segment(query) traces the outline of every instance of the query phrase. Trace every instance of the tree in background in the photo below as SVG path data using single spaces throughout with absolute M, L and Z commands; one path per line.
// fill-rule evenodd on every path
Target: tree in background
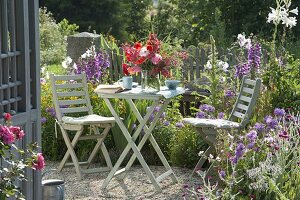
M 40 2 L 40 6 L 46 6 L 53 14 L 55 18 L 59 21 L 63 19 L 63 18 L 67 18 L 70 22 L 78 24 L 80 27 L 79 31 L 88 31 L 93 32 L 94 30 L 99 33 L 109 34 L 122 41 L 127 41 L 129 34 L 137 34 L 138 36 L 147 32 L 148 33 L 144 20 L 147 13 L 146 11 L 149 5 L 151 5 L 151 0 L 138 1 L 136 0 L 131 1 L 129 0 L 91 0 L 87 1 L 69 0 L 45 0 Z

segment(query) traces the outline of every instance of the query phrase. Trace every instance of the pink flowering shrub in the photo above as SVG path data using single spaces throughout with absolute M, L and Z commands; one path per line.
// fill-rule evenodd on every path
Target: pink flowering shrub
M 14 197 L 20 200 L 23 196 L 17 185 L 15 185 L 16 181 L 22 181 L 27 180 L 24 173 L 24 170 L 26 167 L 31 168 L 34 170 L 43 170 L 45 165 L 44 157 L 43 157 L 42 153 L 37 153 L 35 150 L 38 148 L 37 143 L 29 144 L 25 150 L 21 149 L 13 144 L 19 140 L 22 140 L 25 135 L 24 131 L 19 127 L 12 125 L 11 121 L 11 116 L 8 112 L 4 114 L 5 124 L 0 126 L 0 153 L 2 161 L 2 164 L 0 168 L 1 177 L 0 182 L 0 199 L 6 199 L 10 197 Z

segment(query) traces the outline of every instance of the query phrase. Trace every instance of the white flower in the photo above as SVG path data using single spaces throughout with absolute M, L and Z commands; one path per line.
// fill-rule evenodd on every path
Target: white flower
M 45 77 L 45 79 L 49 79 L 50 77 L 49 72 L 47 70 Z
M 68 56 L 69 57 L 66 57 L 64 61 L 62 63 L 63 68 L 68 68 L 68 66 L 72 63 L 72 59 Z
M 224 83 L 226 81 L 226 77 L 225 78 L 224 76 L 220 77 L 220 81 L 219 79 L 220 83 Z
M 93 47 L 92 45 L 91 49 L 87 49 L 87 50 L 83 55 L 82 53 L 81 58 L 87 58 L 92 56 L 93 52 L 94 51 L 90 50 L 94 48 Z
M 291 4 L 289 4 L 284 7 L 280 7 L 276 9 L 270 7 L 271 11 L 272 12 L 268 14 L 267 22 L 269 23 L 273 21 L 274 24 L 277 25 L 282 21 L 282 24 L 286 26 L 291 28 L 297 25 L 297 21 L 296 17 L 289 17 L 289 13 L 291 13 L 297 15 L 298 15 L 298 7 L 289 11 L 288 9 L 290 5 Z
M 212 64 L 211 66 L 210 60 L 208 60 L 205 66 L 206 69 L 212 69 Z
M 217 66 L 223 70 L 225 72 L 229 71 L 228 70 L 229 64 L 228 63 L 223 61 L 219 61 L 217 65 Z
M 289 12 L 294 14 L 297 15 L 298 15 L 298 7 L 297 7 L 294 9 L 289 11 Z
M 73 69 L 77 70 L 78 68 L 77 69 L 77 64 L 75 62 L 72 67 L 73 67 Z
M 211 153 L 209 156 L 210 159 L 213 159 L 214 157 Z
M 284 24 L 287 26 L 285 27 L 290 27 L 291 28 L 295 26 L 296 26 L 297 22 L 297 21 L 296 17 L 283 17 L 282 20 L 282 24 Z
M 205 151 L 200 151 L 198 154 L 198 156 L 202 156 L 202 155 L 204 152 Z
M 149 55 L 149 52 L 146 47 L 142 47 L 139 53 L 140 56 L 145 57 Z
M 273 21 L 274 24 L 279 24 L 281 19 L 281 16 L 282 12 L 281 14 L 280 10 L 272 8 L 273 7 L 270 7 L 271 11 L 272 12 L 268 14 L 267 23 L 269 23 Z
M 220 157 L 216 157 L 216 161 L 220 162 L 221 160 L 221 158 Z
M 245 43 L 246 39 L 244 34 L 238 34 L 237 38 L 238 40 L 238 42 L 241 48 L 242 47 L 246 44 Z
M 81 55 L 81 58 L 86 58 L 87 56 L 87 54 L 85 53 Z
M 251 40 L 252 39 L 247 38 L 249 39 L 246 39 L 245 47 L 248 49 L 250 49 L 251 45 L 252 47 Z
M 244 33 L 242 34 L 238 34 L 237 38 L 238 40 L 238 44 L 239 42 L 240 47 L 244 47 L 245 46 L 248 50 L 251 46 L 251 39 L 248 38 L 247 40 L 245 36 Z
M 41 70 L 42 75 L 45 71 L 47 69 L 45 68 L 47 67 L 42 67 Z

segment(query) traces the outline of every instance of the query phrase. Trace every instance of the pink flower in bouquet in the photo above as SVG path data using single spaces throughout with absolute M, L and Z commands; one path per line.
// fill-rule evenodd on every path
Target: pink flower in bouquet
M 149 54 L 150 53 L 148 49 L 146 48 L 148 47 L 142 47 L 140 51 L 140 56 L 145 57 L 147 57 Z
M 0 136 L 3 142 L 3 143 L 8 145 L 13 143 L 15 140 L 15 138 L 13 132 L 6 126 L 0 126 Z
M 32 164 L 32 168 L 35 170 L 43 170 L 45 166 L 45 163 L 44 158 L 42 154 L 43 153 L 38 153 L 36 158 L 34 160 Z
M 154 76 L 160 73 L 165 77 L 169 77 L 171 74 L 170 72 L 171 68 L 175 68 L 181 66 L 183 60 L 187 58 L 187 54 L 183 52 L 177 50 L 176 47 L 169 45 L 171 44 L 167 44 L 161 45 L 164 43 L 158 39 L 156 35 L 151 33 L 148 38 L 144 46 L 141 42 L 137 42 L 133 45 L 130 45 L 127 43 L 122 46 L 126 59 L 127 63 L 123 64 L 123 71 L 125 75 L 132 74 L 139 72 L 143 69 L 149 71 L 150 76 Z
M 152 63 L 155 65 L 157 65 L 161 60 L 162 62 L 162 56 L 158 54 L 155 54 L 151 59 Z
M 25 134 L 23 130 L 19 127 L 14 126 L 10 126 L 12 127 L 9 127 L 10 131 L 14 134 L 16 139 L 22 139 L 23 138 Z

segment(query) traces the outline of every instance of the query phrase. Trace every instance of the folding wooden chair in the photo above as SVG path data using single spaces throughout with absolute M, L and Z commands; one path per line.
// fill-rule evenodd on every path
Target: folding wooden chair
M 115 123 L 115 117 L 105 117 L 93 114 L 92 108 L 89 97 L 85 73 L 78 75 L 66 75 L 56 76 L 52 74 L 50 76 L 52 87 L 53 99 L 56 113 L 57 121 L 62 133 L 63 138 L 68 149 L 58 168 L 60 172 L 64 166 L 73 166 L 74 164 L 78 179 L 82 179 L 82 173 L 90 173 L 104 171 L 108 171 L 112 169 L 112 164 L 107 150 L 103 142 L 110 129 Z M 98 140 L 88 159 L 86 162 L 79 162 L 74 150 L 77 142 L 81 140 Z M 89 168 L 93 160 L 101 148 L 107 167 Z M 90 126 L 91 134 L 82 135 L 85 126 Z M 67 131 L 77 131 L 71 142 L 67 132 Z M 71 155 L 72 162 L 66 163 Z M 80 165 L 86 165 L 85 169 L 81 169 Z M 103 129 L 102 133 L 99 132 L 99 128 Z M 80 117 L 74 117 L 75 114 Z M 73 115 L 73 117 L 69 115 Z
M 197 170 L 201 169 L 208 156 L 211 154 L 215 154 L 215 149 L 217 133 L 218 129 L 223 129 L 230 130 L 234 129 L 240 132 L 246 125 L 249 121 L 249 119 L 253 111 L 260 91 L 261 79 L 251 80 L 246 77 L 247 76 L 243 77 L 239 94 L 232 111 L 228 120 L 220 119 L 209 119 L 189 118 L 185 118 L 182 120 L 186 123 L 190 124 L 195 127 L 197 131 L 202 137 L 209 145 L 208 149 L 204 153 L 199 160 L 193 171 L 191 177 Z M 205 175 L 206 176 L 210 173 L 213 167 L 213 164 L 211 164 Z

